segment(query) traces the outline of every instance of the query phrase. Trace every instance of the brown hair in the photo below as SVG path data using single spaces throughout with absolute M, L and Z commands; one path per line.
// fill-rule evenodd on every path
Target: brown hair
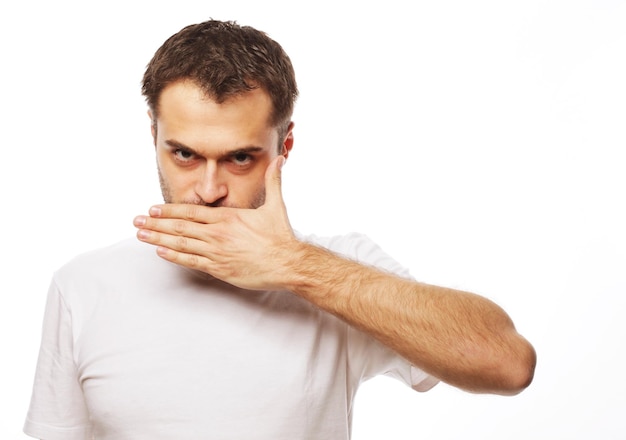
M 210 20 L 205 22 L 188 26 L 166 40 L 157 51 L 148 65 L 142 81 L 142 92 L 156 119 L 160 95 L 166 86 L 178 80 L 187 79 L 194 81 L 210 98 L 220 103 L 232 97 L 259 87 L 268 92 L 273 105 L 269 123 L 279 129 L 279 134 L 283 137 L 291 118 L 298 93 L 294 70 L 289 58 L 280 45 L 262 32 L 248 26 L 240 26 L 235 22 Z

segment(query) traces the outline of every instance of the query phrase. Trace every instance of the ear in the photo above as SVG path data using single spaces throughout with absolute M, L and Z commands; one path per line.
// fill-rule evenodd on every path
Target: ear
M 287 133 L 283 142 L 283 150 L 282 154 L 285 158 L 286 159 L 288 158 L 289 154 L 293 147 L 294 139 L 293 135 L 294 121 L 290 122 L 288 128 Z
M 147 110 L 149 111 L 147 112 L 151 122 L 150 121 L 151 132 L 155 146 L 156 146 L 157 134 L 157 130 L 156 121 L 151 110 Z

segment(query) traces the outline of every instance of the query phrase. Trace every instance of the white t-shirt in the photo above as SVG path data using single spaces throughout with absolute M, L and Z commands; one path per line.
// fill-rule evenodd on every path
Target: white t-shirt
M 245 291 L 208 276 L 159 259 L 153 246 L 130 239 L 110 247 L 82 255 L 55 272 L 47 301 L 42 340 L 31 403 L 24 428 L 25 434 L 46 440 L 263 439 L 280 440 L 309 439 L 349 439 L 353 399 L 360 382 L 377 375 L 388 374 L 423 392 L 437 382 L 370 337 L 289 292 Z M 408 273 L 363 235 L 353 234 L 325 239 L 310 236 L 307 240 L 359 261 L 408 277 Z

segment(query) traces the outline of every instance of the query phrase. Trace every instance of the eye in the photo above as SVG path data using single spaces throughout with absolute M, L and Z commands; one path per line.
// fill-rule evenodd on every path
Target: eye
M 253 158 L 249 153 L 243 152 L 235 152 L 235 153 L 231 155 L 231 161 L 235 164 L 239 166 L 244 166 L 249 165 Z
M 181 149 L 174 149 L 173 153 L 176 159 L 181 162 L 188 162 L 194 159 L 195 158 L 195 154 L 187 150 Z

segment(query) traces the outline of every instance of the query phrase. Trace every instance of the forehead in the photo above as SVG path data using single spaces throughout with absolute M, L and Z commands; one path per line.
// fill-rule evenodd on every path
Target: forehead
M 187 116 L 195 115 L 200 116 L 213 117 L 219 112 L 225 117 L 239 115 L 243 113 L 253 113 L 269 124 L 273 106 L 272 100 L 267 92 L 261 88 L 257 88 L 237 94 L 222 101 L 217 101 L 205 93 L 205 91 L 194 82 L 190 80 L 179 80 L 168 85 L 163 89 L 159 98 L 158 109 L 158 115 L 174 116 L 174 113 Z
M 241 144 L 262 146 L 266 143 L 277 144 L 277 129 L 270 124 L 272 103 L 268 93 L 259 88 L 238 95 L 219 103 L 207 96 L 201 88 L 191 81 L 178 81 L 167 86 L 162 92 L 159 102 L 159 110 L 156 121 L 158 126 L 159 133 L 191 146 L 208 143 L 221 143 L 226 149 Z

